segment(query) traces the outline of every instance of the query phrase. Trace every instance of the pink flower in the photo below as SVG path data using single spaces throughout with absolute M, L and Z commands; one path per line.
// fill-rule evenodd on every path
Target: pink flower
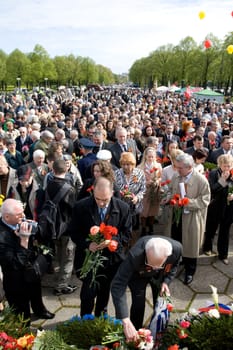
M 97 235 L 99 231 L 100 227 L 99 229 L 99 226 L 92 226 L 90 229 L 90 234 L 93 235 Z
M 188 321 L 183 320 L 183 321 L 180 322 L 180 326 L 183 328 L 189 328 L 191 323 Z

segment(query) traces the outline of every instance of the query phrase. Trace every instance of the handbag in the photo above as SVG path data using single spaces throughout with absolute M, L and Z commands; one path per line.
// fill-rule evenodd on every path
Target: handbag
M 38 254 L 34 262 L 33 263 L 29 262 L 26 267 L 24 271 L 24 280 L 29 283 L 37 282 L 40 281 L 41 277 L 47 272 L 49 265 L 48 259 L 47 259 L 45 255 L 41 254 Z

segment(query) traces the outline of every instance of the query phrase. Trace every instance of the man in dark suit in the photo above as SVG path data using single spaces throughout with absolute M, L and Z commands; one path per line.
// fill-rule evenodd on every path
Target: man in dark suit
M 109 150 L 111 151 L 112 155 L 111 163 L 117 167 L 118 168 L 120 168 L 120 162 L 119 164 L 120 157 L 122 152 L 132 152 L 134 155 L 138 164 L 138 161 L 140 157 L 140 152 L 137 147 L 135 140 L 131 139 L 127 139 L 127 132 L 125 128 L 121 127 L 120 127 L 116 129 L 116 135 L 117 141 L 111 146 Z
M 33 142 L 30 136 L 28 135 L 27 134 L 27 128 L 25 127 L 20 127 L 19 129 L 20 135 L 15 139 L 16 145 L 16 150 L 23 154 L 21 155 L 24 157 L 28 154 L 30 145 L 33 143 Z
M 99 177 L 94 185 L 94 191 L 93 196 L 78 201 L 74 207 L 70 228 L 71 238 L 76 245 L 75 268 L 79 277 L 79 270 L 82 266 L 85 258 L 85 249 L 94 252 L 102 249 L 102 255 L 106 257 L 103 267 L 98 268 L 96 280 L 97 284 L 91 285 L 91 272 L 84 278 L 82 278 L 82 285 L 80 294 L 81 304 L 81 315 L 90 314 L 93 310 L 96 297 L 95 315 L 100 316 L 106 309 L 108 302 L 110 290 L 110 285 L 119 265 L 125 257 L 125 250 L 131 238 L 131 231 L 132 227 L 131 216 L 129 212 L 129 206 L 118 198 L 113 197 L 113 184 L 105 178 Z M 91 227 L 97 225 L 99 226 L 101 222 L 118 228 L 118 233 L 114 238 L 118 243 L 118 247 L 115 252 L 111 252 L 107 247 L 109 243 L 105 241 L 99 244 L 88 240 Z M 101 211 L 105 211 L 104 215 L 101 219 Z
M 108 142 L 104 141 L 104 136 L 101 130 L 96 130 L 93 135 L 93 141 L 95 144 L 95 146 L 93 150 L 93 153 L 96 154 L 101 150 L 107 150 L 109 149 L 109 145 Z
M 204 141 L 203 137 L 199 135 L 195 135 L 193 139 L 193 146 L 187 148 L 184 152 L 190 155 L 194 155 L 193 154 L 196 150 L 203 149 L 204 149 L 207 154 L 209 153 L 208 149 L 204 147 Z
M 229 135 L 226 135 L 222 137 L 221 143 L 221 147 L 213 151 L 212 152 L 210 158 L 210 162 L 217 164 L 217 160 L 220 155 L 225 154 L 231 154 L 232 156 L 232 152 L 233 140 Z
M 173 141 L 171 142 L 175 142 L 179 143 L 180 141 L 180 137 L 176 135 L 172 132 L 174 132 L 174 125 L 170 124 L 169 123 L 166 127 L 164 136 L 163 137 L 163 142 L 166 147 L 166 145 L 167 143 Z
M 111 292 L 116 312 L 116 318 L 122 319 L 125 335 L 128 340 L 133 340 L 137 337 L 137 333 L 136 329 L 141 329 L 143 322 L 145 307 L 146 288 L 149 283 L 152 288 L 154 306 L 155 305 L 159 294 L 163 294 L 170 295 L 168 284 L 175 278 L 182 253 L 182 246 L 178 241 L 162 236 L 146 236 L 139 239 L 129 252 L 128 256 L 120 266 L 112 282 Z M 132 302 L 129 319 L 126 293 L 127 285 L 130 289 L 132 298 Z

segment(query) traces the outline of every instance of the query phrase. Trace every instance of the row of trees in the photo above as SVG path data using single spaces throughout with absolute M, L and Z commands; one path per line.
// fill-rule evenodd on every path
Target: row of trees
M 18 85 L 25 86 L 29 88 L 33 86 L 42 85 L 50 86 L 55 84 L 58 85 L 87 85 L 88 83 L 111 84 L 117 81 L 118 77 L 112 73 L 110 69 L 104 66 L 95 64 L 95 63 L 90 57 L 76 57 L 72 54 L 68 56 L 57 56 L 52 59 L 44 48 L 40 45 L 36 45 L 33 52 L 26 54 L 17 49 L 8 55 L 4 51 L 0 50 L 0 75 L 1 87 L 5 90 L 8 84 L 14 86 Z
M 178 85 L 188 85 L 201 86 L 205 88 L 208 84 L 219 89 L 223 88 L 227 91 L 229 87 L 232 93 L 233 89 L 233 55 L 227 52 L 227 46 L 233 44 L 233 31 L 225 37 L 224 41 L 219 40 L 217 37 L 210 33 L 206 38 L 201 45 L 197 44 L 192 37 L 186 37 L 176 46 L 170 44 L 165 46 L 161 46 L 144 58 L 138 59 L 131 67 L 129 73 L 129 79 L 135 83 L 142 87 L 147 86 L 153 87 L 156 82 L 160 85 L 167 85 L 169 81 L 172 83 L 178 83 Z M 205 40 L 210 40 L 211 46 L 205 49 Z

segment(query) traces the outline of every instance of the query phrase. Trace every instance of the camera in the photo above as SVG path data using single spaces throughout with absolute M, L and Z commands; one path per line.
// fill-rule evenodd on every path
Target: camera
M 37 233 L 38 227 L 38 223 L 36 221 L 27 219 L 24 219 L 23 222 L 27 222 L 28 224 L 31 228 L 31 235 L 35 235 Z

